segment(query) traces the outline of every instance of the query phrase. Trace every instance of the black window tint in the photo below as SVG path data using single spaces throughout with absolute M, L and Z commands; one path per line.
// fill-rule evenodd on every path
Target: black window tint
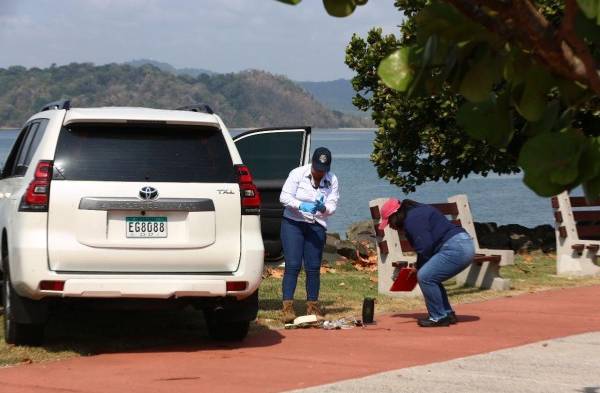
M 24 162 L 27 167 L 31 165 L 31 160 L 37 149 L 45 132 L 48 121 L 47 119 L 41 119 L 34 136 L 32 137 L 30 146 L 25 156 Z
M 193 182 L 235 182 L 233 166 L 225 140 L 220 130 L 213 127 L 158 124 L 147 125 L 133 124 L 75 124 L 62 128 L 58 141 L 54 164 L 55 179 L 107 181 L 118 181 Z
M 23 142 L 27 134 L 27 130 L 29 129 L 30 124 L 27 124 L 21 131 L 18 136 L 14 143 L 8 156 L 2 173 L 3 177 L 9 177 L 14 175 L 14 171 L 17 158 L 23 144 Z
M 241 138 L 235 142 L 244 163 L 249 167 L 253 177 L 258 180 L 265 180 L 286 179 L 290 171 L 301 164 L 304 139 L 304 131 L 283 132 L 266 132 Z
M 26 159 L 27 153 L 31 146 L 32 141 L 35 137 L 36 132 L 39 127 L 39 122 L 35 122 L 31 124 L 29 129 L 19 152 L 17 159 L 15 172 L 18 174 L 22 171 L 21 175 L 24 174 L 27 167 Z

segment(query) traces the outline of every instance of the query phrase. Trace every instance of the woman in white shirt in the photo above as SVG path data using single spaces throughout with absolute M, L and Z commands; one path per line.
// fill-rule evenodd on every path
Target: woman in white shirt
M 338 181 L 336 176 L 330 170 L 332 158 L 331 153 L 327 148 L 318 147 L 313 154 L 311 164 L 299 167 L 291 171 L 283 187 L 280 197 L 280 202 L 285 206 L 281 229 L 281 237 L 285 261 L 285 270 L 283 280 L 283 319 L 285 323 L 292 322 L 295 317 L 293 301 L 298 275 L 303 263 L 306 275 L 307 313 L 322 318 L 323 314 L 318 302 L 320 283 L 320 269 L 323 249 L 326 238 L 327 219 L 335 212 L 339 196 Z

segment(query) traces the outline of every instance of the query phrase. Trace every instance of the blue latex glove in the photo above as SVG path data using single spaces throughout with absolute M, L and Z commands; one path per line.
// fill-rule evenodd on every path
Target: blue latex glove
M 299 210 L 303 212 L 314 214 L 316 212 L 317 208 L 316 209 L 316 204 L 311 202 L 302 202 L 299 207 Z
M 324 197 L 325 196 L 321 195 L 320 199 L 316 201 L 315 202 L 316 211 L 318 211 L 322 213 L 326 211 L 326 207 L 324 203 Z

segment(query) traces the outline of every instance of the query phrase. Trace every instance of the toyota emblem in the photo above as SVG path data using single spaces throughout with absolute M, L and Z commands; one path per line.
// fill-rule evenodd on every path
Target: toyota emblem
M 139 193 L 139 197 L 143 200 L 154 200 L 158 198 L 158 191 L 156 188 L 149 186 L 144 186 L 146 187 L 142 187 Z

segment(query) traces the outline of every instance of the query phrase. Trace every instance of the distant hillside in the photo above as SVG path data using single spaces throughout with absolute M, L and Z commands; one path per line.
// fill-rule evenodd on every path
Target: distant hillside
M 315 98 L 326 106 L 331 109 L 350 114 L 356 115 L 360 117 L 369 117 L 369 114 L 358 110 L 352 103 L 352 98 L 354 97 L 355 93 L 350 80 L 344 79 L 338 79 L 338 80 L 319 82 L 296 82 L 307 91 Z
M 196 77 L 202 74 L 213 75 L 217 73 L 209 70 L 198 68 L 177 68 L 168 63 L 147 59 L 137 59 L 125 63 L 125 64 L 137 67 L 140 67 L 144 65 L 152 65 L 161 70 L 167 72 L 180 76 L 185 75 L 189 76 Z
M 75 63 L 69 65 L 44 69 L 15 66 L 7 69 L 0 68 L 0 127 L 18 127 L 31 115 L 47 102 L 63 98 L 71 98 L 73 106 L 87 107 L 108 106 L 138 106 L 160 108 L 172 108 L 202 102 L 207 103 L 219 114 L 229 127 L 263 127 L 287 125 L 309 125 L 326 128 L 371 126 L 370 121 L 329 110 L 289 79 L 260 71 L 246 71 L 232 74 L 200 75 L 196 77 L 178 76 L 149 65 L 138 67 L 128 65 L 112 64 L 99 66 Z
M 369 118 L 370 114 L 358 110 L 352 103 L 352 99 L 355 94 L 350 80 L 344 79 L 339 79 L 331 81 L 316 82 L 304 81 L 294 81 L 308 92 L 318 101 L 331 110 L 337 111 L 363 118 Z M 177 75 L 186 75 L 196 77 L 202 74 L 215 75 L 218 73 L 209 70 L 196 68 L 177 68 L 168 63 L 147 59 L 139 59 L 124 63 L 137 67 L 145 65 L 152 65 L 164 71 Z

